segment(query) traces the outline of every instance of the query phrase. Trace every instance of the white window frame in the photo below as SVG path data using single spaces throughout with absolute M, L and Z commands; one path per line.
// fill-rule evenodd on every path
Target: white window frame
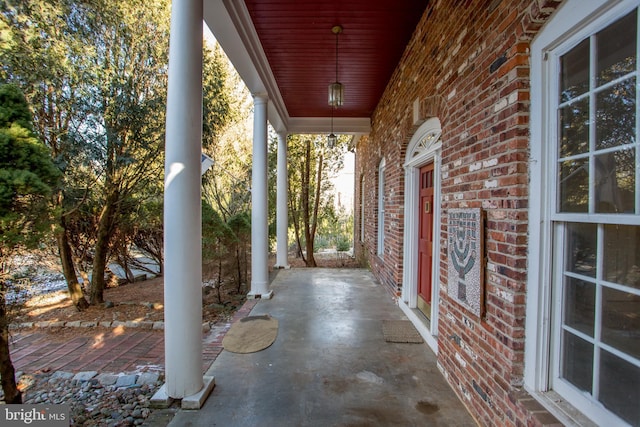
M 529 233 L 528 280 L 527 293 L 524 384 L 527 390 L 566 424 L 587 425 L 593 423 L 600 425 L 620 425 L 621 419 L 570 387 L 564 387 L 557 377 L 559 364 L 554 355 L 560 351 L 558 336 L 560 332 L 559 321 L 561 298 L 554 298 L 552 288 L 554 281 L 553 260 L 549 254 L 556 253 L 561 256 L 562 227 L 554 227 L 554 221 L 565 222 L 585 222 L 585 214 L 555 214 L 556 179 L 555 143 L 549 143 L 556 140 L 556 111 L 558 91 L 557 66 L 558 58 L 578 43 L 639 6 L 640 0 L 567 0 L 548 22 L 531 45 L 531 135 Z M 615 215 L 615 223 L 638 225 L 638 215 Z M 608 215 L 589 214 L 589 221 L 598 223 L 607 222 Z M 569 400 L 571 405 L 562 402 Z
M 384 158 L 379 162 L 378 173 L 378 219 L 377 242 L 377 255 L 382 258 L 384 255 L 384 243 L 385 235 L 384 231 L 385 217 L 385 203 L 386 199 L 385 188 L 385 184 L 386 180 L 385 175 L 385 169 L 386 163 Z
M 363 173 L 360 179 L 360 189 L 359 187 L 360 195 L 360 236 L 359 238 L 360 242 L 364 242 L 365 238 L 365 181 L 365 177 Z

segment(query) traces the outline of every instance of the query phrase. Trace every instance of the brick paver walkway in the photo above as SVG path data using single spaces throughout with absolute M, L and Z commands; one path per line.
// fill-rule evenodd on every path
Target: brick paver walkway
M 93 371 L 108 373 L 130 372 L 141 370 L 164 370 L 164 333 L 159 331 L 119 328 L 113 329 L 99 328 L 91 336 L 85 332 L 64 341 L 55 339 L 38 328 L 24 331 L 14 331 L 11 342 L 11 358 L 16 370 L 31 373 L 39 371 L 66 371 L 70 372 Z M 248 300 L 235 314 L 232 322 L 216 325 L 209 331 L 203 334 L 203 373 L 207 371 L 222 350 L 222 340 L 233 322 L 248 315 L 258 300 Z

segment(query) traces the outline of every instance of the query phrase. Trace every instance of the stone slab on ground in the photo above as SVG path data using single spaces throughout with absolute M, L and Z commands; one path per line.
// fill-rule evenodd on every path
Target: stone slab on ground
M 95 377 L 99 373 L 96 371 L 82 371 L 84 372 L 79 372 L 73 377 L 73 381 L 80 382 L 85 382 L 90 380 Z
M 50 380 L 50 381 L 61 380 L 66 380 L 70 379 L 74 377 L 74 373 L 65 371 L 56 371 L 51 375 Z
M 118 375 L 106 373 L 103 373 L 98 375 L 96 379 L 103 385 L 106 386 L 117 384 L 116 383 L 119 377 Z
M 159 374 L 154 372 L 144 372 L 139 375 L 139 376 L 136 383 L 139 385 L 150 384 L 155 384 L 159 379 Z
M 130 387 L 136 384 L 137 377 L 138 376 L 134 374 L 132 375 L 123 375 L 119 376 L 116 382 L 115 386 L 119 388 L 120 387 Z

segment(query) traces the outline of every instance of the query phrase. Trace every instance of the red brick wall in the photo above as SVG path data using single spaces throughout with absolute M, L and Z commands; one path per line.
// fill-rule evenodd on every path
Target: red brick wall
M 380 282 L 397 297 L 402 289 L 403 247 L 404 161 L 407 145 L 419 125 L 430 117 L 438 117 L 442 125 L 442 147 L 440 289 L 438 358 L 446 378 L 481 425 L 541 425 L 549 415 L 519 390 L 523 382 L 528 198 L 529 102 L 529 43 L 562 1 L 550 0 L 476 0 L 458 1 L 431 1 L 372 117 L 372 132 L 358 142 L 356 154 L 356 181 L 365 176 L 365 201 L 356 193 L 356 206 L 365 205 L 365 235 L 362 243 L 357 239 L 356 254 L 368 264 Z M 480 207 L 486 211 L 485 315 L 479 319 L 447 296 L 447 213 L 449 208 Z M 386 191 L 388 195 L 385 222 L 385 254 L 377 257 L 378 164 L 383 157 L 386 162 Z M 419 121 L 414 123 L 413 104 L 417 98 L 420 104 Z M 357 214 L 355 229 L 360 230 L 360 218 Z

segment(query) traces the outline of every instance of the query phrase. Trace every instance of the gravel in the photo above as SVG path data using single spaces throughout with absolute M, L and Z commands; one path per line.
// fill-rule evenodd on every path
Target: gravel
M 152 412 L 150 401 L 152 397 L 162 384 L 162 376 L 155 373 L 144 375 L 144 382 L 118 388 L 115 384 L 107 385 L 110 381 L 100 381 L 108 376 L 95 377 L 85 381 L 70 378 L 66 373 L 57 372 L 52 373 L 24 374 L 20 376 L 19 384 L 24 387 L 23 396 L 23 404 L 70 404 L 70 426 L 99 426 L 118 427 L 143 425 Z M 127 374 L 134 375 L 141 379 L 141 373 Z M 150 378 L 158 377 L 155 381 L 149 381 Z M 126 374 L 114 374 L 119 377 Z

